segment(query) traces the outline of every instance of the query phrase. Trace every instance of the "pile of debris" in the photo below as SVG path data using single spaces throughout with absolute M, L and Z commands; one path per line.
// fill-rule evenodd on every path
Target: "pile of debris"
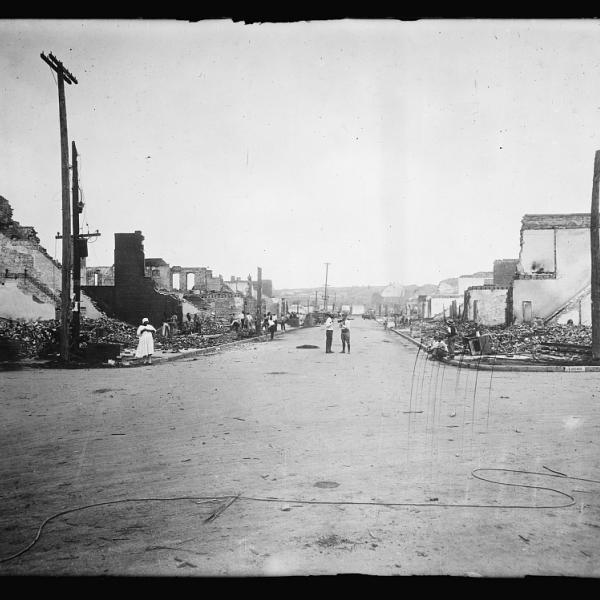
M 214 321 L 206 320 L 202 322 L 201 333 L 194 332 L 192 327 L 184 320 L 184 324 L 171 334 L 163 336 L 159 327 L 154 337 L 154 346 L 157 351 L 176 352 L 186 349 L 192 349 L 208 347 L 226 343 L 238 339 L 238 335 Z M 81 334 L 80 338 L 82 342 L 105 343 L 119 343 L 124 351 L 131 351 L 137 349 L 138 339 L 136 333 L 137 328 L 117 320 L 105 317 L 97 320 L 85 320 L 81 327 Z
M 11 353 L 14 357 L 27 358 L 45 357 L 57 349 L 58 345 L 59 326 L 59 322 L 55 320 L 41 321 L 32 321 L 28 322 L 9 319 L 0 318 L 0 341 L 2 345 L 11 348 Z
M 238 334 L 228 331 L 224 333 L 211 334 L 185 333 L 176 334 L 171 337 L 164 337 L 159 334 L 155 337 L 155 349 L 170 352 L 177 352 L 186 349 L 192 349 L 208 347 L 222 344 L 234 341 L 239 338 Z M 133 348 L 137 347 L 137 340 Z
M 119 344 L 125 347 L 137 347 L 138 339 L 136 333 L 137 328 L 119 320 L 107 317 L 102 317 L 98 319 L 81 319 L 80 328 L 80 345 L 91 343 L 112 343 Z
M 58 355 L 60 351 L 59 340 L 60 322 L 56 320 L 22 321 L 0 318 L 0 346 L 5 347 L 7 356 L 22 358 L 45 358 Z M 112 318 L 103 316 L 97 319 L 81 318 L 79 344 L 82 349 L 94 344 L 118 344 L 122 351 L 135 351 L 138 344 L 137 327 Z M 191 332 L 184 326 L 171 336 L 162 336 L 159 328 L 154 337 L 156 351 L 176 352 L 187 349 L 210 347 L 236 340 L 242 336 L 215 322 L 204 321 L 202 325 L 202 334 Z
M 591 355 L 592 334 L 591 326 L 581 325 L 544 324 L 540 322 L 521 323 L 508 326 L 500 325 L 488 327 L 471 322 L 456 322 L 457 336 L 455 348 L 457 354 L 469 353 L 468 340 L 480 335 L 490 334 L 490 355 L 530 355 L 538 360 L 556 358 L 564 359 Z M 419 330 L 413 327 L 413 332 L 419 332 L 417 336 L 423 344 L 429 345 L 438 335 L 445 339 L 447 334 L 446 327 L 443 321 L 421 321 Z

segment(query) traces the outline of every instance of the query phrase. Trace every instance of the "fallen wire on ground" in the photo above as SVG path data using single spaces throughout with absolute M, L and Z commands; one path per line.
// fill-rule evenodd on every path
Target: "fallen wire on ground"
M 8 562 L 22 555 L 31 549 L 40 538 L 42 531 L 47 524 L 58 517 L 91 508 L 126 503 L 177 501 L 190 500 L 196 502 L 200 501 L 213 502 L 225 502 L 204 520 L 205 524 L 211 522 L 236 501 L 246 501 L 270 503 L 298 504 L 307 505 L 409 507 L 450 508 L 533 509 L 550 509 L 567 508 L 575 504 L 575 498 L 566 492 L 545 486 L 512 483 L 490 479 L 477 473 L 484 472 L 498 472 L 549 477 L 600 484 L 600 480 L 568 476 L 563 474 L 559 474 L 500 468 L 478 468 L 471 471 L 471 475 L 475 478 L 489 483 L 527 489 L 541 490 L 557 494 L 568 499 L 567 503 L 548 505 L 517 504 L 511 505 L 496 504 L 442 503 L 430 499 L 426 502 L 404 502 L 309 500 L 269 497 L 244 496 L 240 493 L 236 495 L 216 496 L 181 496 L 161 498 L 128 498 L 94 503 L 64 510 L 53 514 L 42 522 L 33 540 L 23 549 L 11 555 L 0 559 L 0 563 Z

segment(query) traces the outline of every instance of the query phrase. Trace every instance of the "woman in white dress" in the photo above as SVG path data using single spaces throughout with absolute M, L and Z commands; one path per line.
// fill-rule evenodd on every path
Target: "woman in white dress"
M 135 354 L 136 358 L 144 358 L 143 364 L 151 364 L 151 358 L 154 351 L 154 345 L 153 334 L 156 330 L 153 326 L 149 324 L 149 320 L 145 317 L 137 330 L 137 335 L 139 339 L 138 346 Z

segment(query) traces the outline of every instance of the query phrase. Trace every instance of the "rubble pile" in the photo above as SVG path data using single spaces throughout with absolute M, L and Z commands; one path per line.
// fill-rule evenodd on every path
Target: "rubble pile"
M 26 322 L 2 318 L 0 321 L 0 338 L 4 343 L 11 342 L 18 346 L 18 353 L 21 358 L 33 358 L 46 356 L 57 348 L 58 340 L 58 336 L 59 322 L 55 320 Z
M 172 335 L 163 336 L 160 327 L 156 327 L 157 331 L 154 336 L 154 346 L 157 351 L 176 352 L 186 349 L 193 349 L 213 346 L 233 341 L 240 337 L 236 334 L 215 321 L 203 320 L 200 333 L 192 331 L 191 324 L 185 321 Z M 87 342 L 114 343 L 121 344 L 123 351 L 133 351 L 137 348 L 138 340 L 136 333 L 137 328 L 117 320 L 105 317 L 100 319 L 86 321 L 81 327 L 81 340 Z
M 59 336 L 60 324 L 59 320 L 21 321 L 0 318 L 0 339 L 5 345 L 9 344 L 13 345 L 20 358 L 45 358 L 59 353 Z M 156 351 L 176 352 L 186 349 L 210 347 L 241 339 L 242 335 L 231 331 L 216 322 L 205 321 L 202 325 L 202 334 L 190 332 L 188 328 L 183 328 L 169 337 L 162 336 L 158 327 L 154 337 Z M 119 344 L 122 351 L 136 351 L 138 340 L 136 333 L 137 327 L 109 317 L 102 317 L 97 319 L 81 319 L 80 328 L 80 347 L 84 348 L 90 344 Z
M 112 343 L 119 344 L 125 347 L 137 347 L 138 339 L 136 333 L 137 328 L 116 319 L 106 317 L 102 317 L 98 319 L 81 319 L 80 328 L 80 345 L 91 343 Z
M 456 322 L 457 335 L 455 349 L 457 354 L 469 352 L 467 340 L 476 336 L 478 331 L 480 335 L 491 334 L 491 354 L 516 355 L 529 355 L 548 358 L 565 358 L 577 355 L 591 355 L 592 334 L 591 326 L 579 325 L 563 325 L 559 324 L 545 325 L 541 323 L 522 323 L 509 326 L 500 325 L 487 327 L 471 322 Z M 446 338 L 446 327 L 442 321 L 422 321 L 420 325 L 420 338 L 423 344 L 428 345 L 438 336 Z
M 228 332 L 217 334 L 211 334 L 185 333 L 177 334 L 171 337 L 164 337 L 159 334 L 155 337 L 155 349 L 160 351 L 171 352 L 175 352 L 186 349 L 191 349 L 208 347 L 223 344 L 237 340 L 239 337 L 236 333 Z M 137 348 L 137 340 L 132 348 L 133 349 Z

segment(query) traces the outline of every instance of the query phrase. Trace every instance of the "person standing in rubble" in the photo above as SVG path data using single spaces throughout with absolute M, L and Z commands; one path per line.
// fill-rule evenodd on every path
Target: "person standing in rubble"
M 171 318 L 171 333 L 174 334 L 178 334 L 179 332 L 178 322 L 178 318 L 176 314 L 173 314 Z
M 143 364 L 152 364 L 151 358 L 154 351 L 154 341 L 153 334 L 156 330 L 149 322 L 148 318 L 143 318 L 142 323 L 138 328 L 136 333 L 139 339 L 138 345 L 135 354 L 136 358 L 143 358 Z
M 163 314 L 163 320 L 161 328 L 161 334 L 165 339 L 169 337 L 170 337 L 170 326 L 166 311 Z
M 457 330 L 453 320 L 449 319 L 446 323 L 447 341 L 447 349 L 449 357 L 452 358 L 455 353 L 455 344 L 457 336 Z

